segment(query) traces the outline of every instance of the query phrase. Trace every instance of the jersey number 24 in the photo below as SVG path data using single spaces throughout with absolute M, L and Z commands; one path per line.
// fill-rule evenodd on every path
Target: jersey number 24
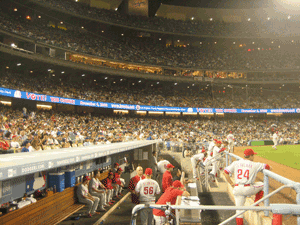
M 144 187 L 144 192 L 145 196 L 147 194 L 153 194 L 153 187 Z
M 249 178 L 249 170 L 248 169 L 246 170 L 245 171 L 243 175 L 243 170 L 242 169 L 238 169 L 237 172 L 238 172 L 237 177 L 239 179 L 243 179 L 243 177 L 247 178 L 248 181 Z

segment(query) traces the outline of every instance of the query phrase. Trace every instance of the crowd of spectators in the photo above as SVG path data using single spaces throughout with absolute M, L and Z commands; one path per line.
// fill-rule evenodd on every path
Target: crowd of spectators
M 187 20 L 177 20 L 160 17 L 151 17 L 131 15 L 123 14 L 118 11 L 90 7 L 89 5 L 71 0 L 33 0 L 36 2 L 42 3 L 57 9 L 60 9 L 72 13 L 93 19 L 97 19 L 101 21 L 113 23 L 117 25 L 123 25 L 133 27 L 165 32 L 179 33 L 217 37 L 286 37 L 300 34 L 300 30 L 298 26 L 298 21 L 293 21 L 286 19 L 282 21 L 278 20 L 270 20 L 255 22 L 250 21 L 240 22 L 209 21 L 191 20 L 191 17 Z
M 84 53 L 108 59 L 118 60 L 122 62 L 137 63 L 142 63 L 154 66 L 164 66 L 182 68 L 209 69 L 226 70 L 224 69 L 237 70 L 258 70 L 281 69 L 299 69 L 298 61 L 299 55 L 297 49 L 291 50 L 287 50 L 276 48 L 270 50 L 249 52 L 245 48 L 241 49 L 231 49 L 220 47 L 204 46 L 200 48 L 192 46 L 182 47 L 168 47 L 150 41 L 146 42 L 132 38 L 125 38 L 118 42 L 104 38 L 100 36 L 80 28 L 70 27 L 66 30 L 47 26 L 47 22 L 40 20 L 34 21 L 29 21 L 24 18 L 15 17 L 8 13 L 2 10 L 0 17 L 0 28 L 16 34 L 21 35 L 36 41 L 75 51 L 79 53 Z
M 253 90 L 249 87 L 248 101 L 246 98 L 246 90 L 241 88 L 234 88 L 234 94 L 227 87 L 227 92 L 223 93 L 223 87 L 215 87 L 213 97 L 211 94 L 211 89 L 207 87 L 203 87 L 201 92 L 199 89 L 186 89 L 184 92 L 181 88 L 177 90 L 171 87 L 167 88 L 160 86 L 147 86 L 129 83 L 125 81 L 109 85 L 100 85 L 92 80 L 87 80 L 84 86 L 82 81 L 71 78 L 59 81 L 59 79 L 46 75 L 43 79 L 43 83 L 37 82 L 38 78 L 34 76 L 16 73 L 7 72 L 2 74 L 1 87 L 40 94 L 77 99 L 88 100 L 103 102 L 143 105 L 184 107 L 203 108 L 284 108 L 298 108 L 300 104 L 299 93 L 274 91 L 261 92 L 261 88 Z
M 300 121 L 293 119 L 282 119 L 278 122 L 271 120 L 252 120 L 248 121 L 242 120 L 201 120 L 189 118 L 183 119 L 157 118 L 149 117 L 111 116 L 84 115 L 69 113 L 40 111 L 34 112 L 23 108 L 23 111 L 14 109 L 10 107 L 0 106 L 0 149 L 5 151 L 10 150 L 21 151 L 25 152 L 81 146 L 97 145 L 136 140 L 158 140 L 175 144 L 194 144 L 198 146 L 206 145 L 212 138 L 225 139 L 229 132 L 233 132 L 237 146 L 246 146 L 250 140 L 263 140 L 271 138 L 270 127 L 275 123 L 279 132 L 279 143 L 297 144 L 299 139 L 299 129 Z

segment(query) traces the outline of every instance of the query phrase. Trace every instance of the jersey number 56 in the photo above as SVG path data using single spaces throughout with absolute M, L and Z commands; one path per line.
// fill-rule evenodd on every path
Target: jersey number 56
M 153 194 L 153 187 L 148 188 L 150 187 L 144 187 L 144 192 L 145 196 L 147 194 Z

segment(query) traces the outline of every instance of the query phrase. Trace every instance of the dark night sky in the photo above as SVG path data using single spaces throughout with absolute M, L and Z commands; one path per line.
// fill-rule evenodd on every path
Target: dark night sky
M 165 4 L 175 5 L 182 6 L 198 7 L 207 8 L 242 8 L 246 9 L 251 8 L 260 8 L 271 7 L 272 5 L 272 1 L 270 0 L 149 0 L 149 3 L 154 2 L 159 2 Z

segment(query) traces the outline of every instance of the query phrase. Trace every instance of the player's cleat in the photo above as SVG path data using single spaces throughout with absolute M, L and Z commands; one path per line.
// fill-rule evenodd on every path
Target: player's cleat
M 112 200 L 109 202 L 116 203 L 114 202 L 116 201 Z
M 97 212 L 106 212 L 107 210 L 103 208 L 99 208 L 101 209 L 97 210 Z
M 112 202 L 107 203 L 110 205 L 111 205 L 115 204 Z
M 90 213 L 86 216 L 89 218 L 93 217 L 92 216 L 92 214 Z

